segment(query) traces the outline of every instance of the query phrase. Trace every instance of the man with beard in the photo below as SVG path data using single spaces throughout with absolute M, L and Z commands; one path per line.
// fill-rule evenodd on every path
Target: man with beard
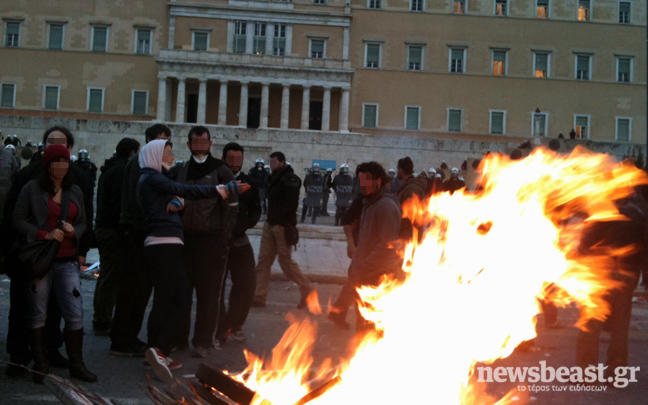
M 224 328 L 225 317 L 219 317 L 219 312 L 223 312 L 224 302 L 224 291 L 229 240 L 237 219 L 238 209 L 238 197 L 232 194 L 227 200 L 215 199 L 185 200 L 181 218 L 185 236 L 184 266 L 192 289 L 196 290 L 196 315 L 193 338 L 193 357 L 204 358 L 212 346 L 212 336 L 219 323 L 222 334 L 217 337 L 219 344 L 223 344 L 227 338 Z M 187 145 L 191 152 L 190 160 L 171 169 L 171 176 L 179 183 L 217 186 L 226 184 L 235 179 L 233 173 L 222 160 L 213 157 L 210 152 L 212 144 L 209 130 L 203 126 L 194 126 L 189 132 Z M 191 322 L 191 307 L 182 320 L 176 342 L 180 348 L 187 346 Z

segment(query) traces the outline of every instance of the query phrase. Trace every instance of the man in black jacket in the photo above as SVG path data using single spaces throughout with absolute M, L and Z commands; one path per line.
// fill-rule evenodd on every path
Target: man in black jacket
M 121 356 L 136 357 L 143 357 L 147 344 L 137 339 L 152 290 L 151 281 L 147 275 L 144 257 L 145 222 L 138 203 L 138 194 L 136 189 L 140 176 L 139 155 L 135 155 L 129 161 L 125 169 L 121 200 L 120 229 L 123 233 L 123 274 L 129 275 L 120 279 L 117 294 L 113 324 L 111 330 L 111 354 Z M 171 130 L 166 125 L 156 124 L 146 129 L 145 138 L 147 143 L 156 139 L 171 139 Z
M 285 157 L 282 152 L 273 152 L 270 156 L 270 164 L 272 171 L 268 193 L 268 208 L 267 219 L 264 225 L 259 256 L 259 261 L 256 269 L 257 285 L 252 306 L 265 306 L 268 292 L 271 267 L 278 254 L 281 268 L 287 277 L 298 285 L 301 293 L 301 298 L 297 308 L 304 308 L 306 304 L 306 298 L 314 288 L 309 280 L 304 276 L 296 262 L 292 259 L 291 254 L 292 247 L 286 240 L 286 229 L 296 227 L 296 213 L 298 204 L 301 181 L 290 166 L 286 164 Z
M 189 281 L 192 295 L 196 290 L 196 313 L 192 345 L 194 346 L 193 357 L 205 358 L 212 345 L 212 336 L 218 324 L 223 334 L 217 336 L 219 343 L 224 343 L 227 337 L 224 330 L 225 319 L 219 316 L 224 306 L 224 291 L 229 240 L 237 219 L 238 207 L 238 197 L 232 194 L 227 200 L 217 199 L 186 200 L 181 215 L 185 237 L 184 244 L 184 265 Z M 205 126 L 193 126 L 189 132 L 187 145 L 191 152 L 191 158 L 186 162 L 171 169 L 171 178 L 181 183 L 218 186 L 227 184 L 234 179 L 234 175 L 222 160 L 214 158 L 210 152 L 212 144 L 210 132 Z M 182 318 L 175 345 L 181 348 L 187 346 L 191 323 L 191 306 Z
M 131 138 L 122 138 L 116 148 L 116 156 L 109 159 L 101 169 L 97 191 L 97 210 L 95 236 L 98 242 L 101 267 L 100 274 L 96 284 L 93 305 L 94 309 L 93 322 L 94 335 L 108 336 L 112 325 L 112 316 L 116 298 L 119 279 L 122 275 L 123 264 L 122 237 L 119 232 L 119 222 L 121 211 L 121 198 L 125 169 L 129 159 L 137 153 L 140 146 L 139 142 Z
M 244 155 L 244 148 L 236 143 L 228 143 L 223 150 L 223 159 L 234 174 L 236 180 L 250 184 L 251 190 L 239 196 L 238 218 L 229 245 L 227 264 L 227 269 L 231 277 L 232 283 L 229 299 L 229 305 L 226 314 L 222 312 L 218 317 L 226 320 L 224 327 L 217 331 L 217 336 L 222 336 L 226 334 L 238 341 L 246 340 L 242 327 L 246 320 L 254 295 L 256 286 L 255 263 L 254 253 L 246 233 L 247 230 L 255 226 L 259 220 L 262 212 L 258 186 L 252 178 L 241 171 Z
M 27 280 L 24 273 L 20 269 L 13 251 L 14 244 L 18 237 L 11 225 L 14 208 L 21 190 L 27 183 L 38 176 L 43 169 L 42 159 L 38 159 L 16 173 L 14 177 L 6 199 L 2 222 L 0 226 L 0 248 L 5 259 L 4 265 L 11 280 L 10 291 L 10 307 L 7 340 L 7 351 L 10 356 L 11 362 L 26 365 L 31 362 L 31 354 L 29 350 L 27 302 L 29 297 L 25 294 Z M 54 294 L 51 294 L 48 306 L 47 328 L 48 334 L 48 354 L 50 366 L 66 368 L 70 366 L 68 360 L 61 355 L 58 350 L 63 345 L 63 335 L 60 329 L 61 316 Z M 55 126 L 44 132 L 43 143 L 45 147 L 56 144 L 65 145 L 70 151 L 74 145 L 74 138 L 71 132 L 65 127 Z M 93 194 L 94 190 L 82 171 L 74 166 L 70 166 L 75 179 L 74 183 L 80 187 L 84 195 L 84 204 L 87 217 L 93 217 Z M 78 249 L 80 266 L 85 263 L 85 257 L 89 249 L 93 230 L 89 222 L 86 232 L 80 237 Z M 21 375 L 25 370 L 18 367 L 6 367 L 6 374 L 13 376 Z

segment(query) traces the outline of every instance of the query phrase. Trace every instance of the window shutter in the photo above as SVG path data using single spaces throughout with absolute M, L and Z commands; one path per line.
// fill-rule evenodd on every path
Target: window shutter
M 419 129 L 419 109 L 415 107 L 407 107 L 406 128 L 406 129 L 417 130 Z
M 50 25 L 49 49 L 56 50 L 62 50 L 63 30 L 63 25 Z
M 491 115 L 491 133 L 494 134 L 503 134 L 503 127 L 504 113 L 500 112 L 492 112 Z
M 140 91 L 135 91 L 133 97 L 134 97 L 133 104 L 133 114 L 140 115 L 145 115 L 147 108 L 147 93 Z

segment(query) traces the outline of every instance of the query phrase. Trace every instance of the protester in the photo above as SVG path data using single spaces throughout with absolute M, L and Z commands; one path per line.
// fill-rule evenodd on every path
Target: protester
M 226 199 L 203 199 L 185 202 L 182 217 L 182 223 L 184 231 L 184 267 L 187 273 L 190 287 L 190 297 L 196 291 L 196 307 L 193 340 L 193 357 L 205 358 L 213 343 L 213 335 L 217 325 L 225 325 L 224 317 L 219 317 L 219 313 L 224 312 L 224 292 L 229 240 L 237 219 L 238 207 L 238 199 L 235 194 Z M 194 126 L 189 130 L 187 146 L 192 154 L 190 160 L 171 169 L 171 178 L 180 183 L 211 186 L 224 185 L 234 180 L 234 175 L 222 160 L 213 157 L 210 152 L 212 144 L 210 132 L 205 126 Z M 174 344 L 181 349 L 187 347 L 191 326 L 191 304 L 183 315 Z M 222 334 L 217 336 L 219 344 L 224 343 L 227 338 L 226 330 L 221 326 Z
M 14 251 L 14 245 L 18 237 L 11 224 L 15 205 L 22 188 L 30 181 L 37 178 L 43 171 L 43 164 L 41 159 L 37 159 L 16 173 L 12 181 L 5 204 L 2 222 L 0 226 L 0 248 L 5 259 L 4 264 L 7 274 L 11 278 L 10 291 L 10 306 L 6 348 L 12 363 L 24 365 L 28 365 L 32 358 L 29 348 L 28 298 L 25 292 L 29 282 L 17 261 L 17 257 Z M 61 317 L 56 297 L 56 290 L 52 292 L 48 308 L 48 315 L 46 323 L 48 333 L 47 340 L 49 365 L 55 367 L 66 368 L 70 366 L 68 359 L 62 356 L 59 351 L 63 344 L 64 339 L 60 329 Z M 71 181 L 80 188 L 83 194 L 83 201 L 86 217 L 91 218 L 93 214 L 93 190 L 82 171 L 72 165 L 69 169 Z M 66 127 L 54 126 L 44 132 L 42 142 L 45 148 L 55 145 L 64 145 L 69 152 L 74 147 L 74 136 Z M 89 249 L 92 238 L 92 229 L 90 221 L 78 240 L 77 252 L 80 266 L 84 265 L 86 255 Z M 21 367 L 9 366 L 4 371 L 9 376 L 21 376 L 26 370 Z
M 135 155 L 130 159 L 125 168 L 121 202 L 120 229 L 123 241 L 123 266 L 118 277 L 119 283 L 115 305 L 113 324 L 111 330 L 111 344 L 110 353 L 114 355 L 132 357 L 143 357 L 148 345 L 137 338 L 139 334 L 152 290 L 152 284 L 146 272 L 143 249 L 145 236 L 145 222 L 143 214 L 139 207 L 136 188 L 140 177 L 139 155 Z M 172 131 L 164 124 L 155 124 L 146 129 L 145 136 L 146 143 L 157 139 L 170 140 Z
M 86 222 L 83 193 L 79 187 L 73 183 L 71 171 L 69 170 L 70 160 L 69 152 L 64 145 L 52 145 L 46 149 L 42 159 L 43 169 L 37 179 L 28 182 L 20 192 L 13 214 L 12 225 L 21 238 L 21 244 L 26 244 L 38 240 L 55 240 L 60 243 L 56 256 L 50 268 L 43 277 L 29 280 L 28 312 L 29 338 L 34 364 L 33 380 L 38 383 L 43 383 L 45 375 L 49 373 L 46 320 L 48 312 L 48 302 L 52 289 L 65 320 L 64 338 L 69 359 L 70 376 L 89 382 L 97 381 L 97 377 L 87 369 L 83 361 L 82 351 L 83 339 L 83 309 L 80 283 L 77 244 L 77 235 L 83 235 L 86 229 Z
M 387 189 L 388 177 L 381 165 L 375 162 L 369 162 L 358 165 L 357 172 L 364 198 L 357 245 L 353 253 L 348 271 L 348 280 L 344 285 L 335 303 L 331 308 L 328 317 L 339 327 L 345 329 L 349 327 L 346 318 L 348 310 L 359 298 L 356 292 L 357 288 L 363 285 L 377 285 L 385 275 L 395 276 L 402 263 L 395 250 L 389 246 L 398 239 L 399 235 L 401 219 L 401 211 L 397 198 Z M 357 312 L 357 332 L 365 331 L 370 327 Z
M 231 277 L 232 284 L 229 299 L 229 303 L 226 314 L 221 313 L 218 318 L 225 317 L 225 326 L 221 327 L 220 322 L 216 335 L 221 337 L 226 333 L 235 340 L 240 341 L 247 340 L 242 328 L 246 321 L 254 295 L 256 287 L 255 262 L 254 253 L 248 237 L 245 232 L 256 225 L 260 218 L 262 210 L 258 191 L 258 187 L 253 179 L 241 171 L 244 157 L 244 148 L 236 143 L 230 143 L 224 146 L 222 158 L 234 174 L 236 180 L 250 185 L 251 190 L 239 196 L 238 218 L 230 240 L 227 262 L 227 270 Z
M 278 254 L 281 268 L 288 278 L 299 286 L 301 295 L 297 308 L 306 308 L 306 299 L 314 288 L 308 279 L 304 276 L 296 262 L 292 259 L 291 254 L 292 245 L 297 242 L 293 239 L 296 229 L 296 212 L 298 204 L 301 181 L 295 174 L 291 166 L 287 165 L 284 153 L 276 151 L 270 155 L 270 164 L 272 171 L 268 193 L 268 212 L 262 235 L 258 264 L 255 270 L 257 279 L 256 290 L 252 306 L 265 306 L 269 287 L 271 267 Z
M 146 351 L 147 362 L 152 366 L 157 377 L 164 382 L 170 381 L 172 377 L 171 368 L 180 368 L 181 364 L 168 358 L 182 317 L 186 310 L 191 307 L 191 297 L 189 281 L 183 264 L 184 246 L 183 223 L 177 212 L 183 208 L 184 199 L 199 199 L 212 198 L 218 200 L 225 200 L 231 195 L 236 195 L 249 189 L 249 185 L 236 183 L 232 181 L 226 185 L 215 186 L 211 185 L 185 184 L 172 181 L 163 173 L 173 168 L 174 158 L 170 141 L 162 140 L 153 140 L 143 147 L 138 157 L 141 173 L 137 188 L 141 209 L 146 219 L 146 226 L 144 246 L 144 257 L 147 272 L 152 282 L 154 291 L 153 306 L 149 315 L 147 328 L 149 347 Z
M 95 235 L 98 245 L 101 266 L 95 289 L 93 305 L 94 310 L 93 321 L 93 329 L 96 336 L 109 336 L 112 325 L 113 315 L 121 270 L 123 266 L 123 255 L 122 236 L 119 230 L 119 223 L 121 212 L 121 200 L 125 170 L 128 160 L 138 152 L 140 146 L 139 142 L 132 138 L 122 138 L 116 148 L 116 156 L 106 161 L 104 166 L 102 166 L 97 189 L 97 210 Z

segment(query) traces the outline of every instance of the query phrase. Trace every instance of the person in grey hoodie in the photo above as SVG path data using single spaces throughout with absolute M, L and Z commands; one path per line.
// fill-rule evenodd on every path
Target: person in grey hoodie
M 364 197 L 357 246 L 353 254 L 348 271 L 348 278 L 328 315 L 329 319 L 342 329 L 347 329 L 351 326 L 346 321 L 346 315 L 348 310 L 359 298 L 356 292 L 357 288 L 363 285 L 377 285 L 384 275 L 396 275 L 402 265 L 402 261 L 395 250 L 390 247 L 399 237 L 401 218 L 401 209 L 398 200 L 388 189 L 389 178 L 382 166 L 376 162 L 369 162 L 358 165 L 357 174 Z M 357 312 L 357 328 L 359 332 L 369 328 L 365 321 Z
M 144 256 L 146 267 L 152 281 L 154 293 L 153 303 L 148 322 L 148 342 L 151 347 L 146 350 L 146 357 L 158 378 L 164 382 L 172 380 L 171 368 L 181 368 L 180 364 L 168 358 L 175 337 L 183 314 L 191 305 L 189 281 L 183 264 L 184 236 L 182 221 L 177 212 L 183 208 L 184 202 L 183 198 L 194 199 L 214 198 L 227 199 L 230 195 L 249 190 L 249 186 L 232 181 L 226 185 L 193 185 L 174 182 L 162 173 L 171 169 L 174 161 L 171 142 L 164 140 L 153 140 L 143 147 L 139 155 L 139 163 L 141 173 L 137 188 L 138 201 L 146 222 L 146 237 L 144 243 Z

